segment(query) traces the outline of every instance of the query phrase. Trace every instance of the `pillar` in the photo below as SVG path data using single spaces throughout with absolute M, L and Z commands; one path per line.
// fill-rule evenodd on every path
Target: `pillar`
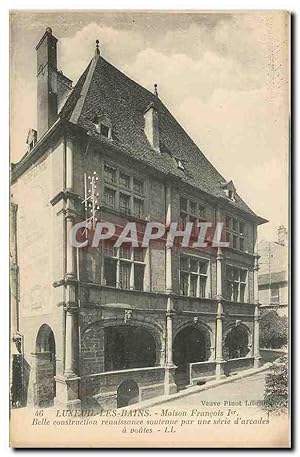
M 261 364 L 260 345 L 259 336 L 259 323 L 260 317 L 259 306 L 258 283 L 259 259 L 260 258 L 257 251 L 258 249 L 258 245 L 257 232 L 256 234 L 254 250 L 254 263 L 253 274 L 254 292 L 253 290 L 255 308 L 254 317 L 253 340 L 253 344 L 254 366 L 255 368 L 259 367 Z
M 216 347 L 215 351 L 216 357 L 216 379 L 220 379 L 224 377 L 224 368 L 225 362 L 223 358 L 223 323 L 224 317 L 222 301 L 223 299 L 223 288 L 222 267 L 223 257 L 220 246 L 217 252 L 216 264 L 217 272 L 216 278 L 217 302 L 216 329 Z
M 166 245 L 165 259 L 166 265 L 165 264 L 166 272 L 166 293 L 170 295 L 173 291 L 172 276 L 172 247 Z M 172 196 L 171 185 L 167 184 L 165 192 L 166 192 L 166 229 L 168 232 L 171 222 L 171 204 Z
M 67 377 L 71 377 L 75 376 L 75 356 L 76 358 L 75 349 L 76 331 L 75 324 L 75 320 L 74 311 L 69 306 L 66 311 L 65 330 L 65 360 L 64 375 Z
M 216 352 L 216 379 L 220 379 L 224 377 L 224 366 L 226 362 L 224 361 L 223 356 L 223 322 L 224 316 L 223 311 L 223 307 L 221 302 L 218 303 L 218 304 L 216 320 Z
M 260 345 L 259 338 L 259 322 L 260 318 L 259 311 L 259 305 L 257 304 L 255 305 L 254 324 L 254 334 L 253 339 L 254 339 L 253 343 L 254 363 L 254 367 L 257 368 L 261 365 Z

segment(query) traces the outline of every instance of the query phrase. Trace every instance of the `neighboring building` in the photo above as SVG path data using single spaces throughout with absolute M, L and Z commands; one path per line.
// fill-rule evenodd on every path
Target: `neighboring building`
M 40 406 L 63 405 L 69 408 L 88 407 L 112 408 L 159 395 L 172 393 L 186 385 L 225 375 L 260 364 L 259 343 L 257 225 L 267 222 L 249 208 L 238 194 L 232 182 L 226 182 L 189 137 L 158 97 L 157 86 L 153 94 L 126 76 L 101 57 L 97 42 L 95 55 L 73 89 L 70 80 L 57 70 L 56 39 L 48 27 L 37 46 L 37 133 L 31 129 L 27 139 L 28 151 L 12 171 L 12 199 L 14 219 L 11 240 L 14 272 L 18 273 L 18 297 L 11 302 L 16 307 L 15 332 L 21 344 L 26 403 Z M 177 246 L 168 248 L 163 240 L 152 243 L 147 249 L 124 246 L 115 249 L 110 241 L 98 248 L 75 249 L 68 241 L 68 235 L 75 221 L 86 219 L 84 196 L 95 172 L 98 178 L 98 220 L 110 221 L 120 228 L 128 221 L 137 221 L 142 235 L 147 221 L 161 222 L 168 227 L 171 221 L 193 221 L 224 222 L 230 247 L 217 250 L 213 247 L 194 249 Z
M 259 299 L 262 309 L 275 309 L 281 315 L 288 315 L 288 234 L 287 229 L 283 226 L 278 227 L 278 242 L 268 241 L 263 241 L 259 242 L 258 250 L 260 255 L 259 266 Z

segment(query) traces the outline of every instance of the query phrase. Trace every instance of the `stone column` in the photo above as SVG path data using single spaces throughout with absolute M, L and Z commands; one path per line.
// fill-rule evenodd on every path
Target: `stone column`
M 254 324 L 254 330 L 253 343 L 254 363 L 254 367 L 256 368 L 260 366 L 261 364 L 260 346 L 259 337 L 259 322 L 260 318 L 259 311 L 259 305 L 257 304 L 255 305 Z
M 75 324 L 75 319 L 76 319 L 74 315 L 75 311 L 71 307 L 67 307 L 66 311 L 65 330 L 65 360 L 64 375 L 67 377 L 74 377 L 76 369 L 75 366 L 75 359 L 77 355 L 75 351 L 75 345 L 77 338 Z
M 73 203 L 68 196 L 66 204 L 66 214 L 65 218 L 66 222 L 66 233 L 67 237 L 66 256 L 66 277 L 71 278 L 75 277 L 76 266 L 75 265 L 76 261 L 75 256 L 75 249 L 72 245 L 70 241 L 70 233 L 73 227 L 74 219 L 74 212 Z M 65 186 L 68 191 L 73 191 L 73 143 L 71 139 L 67 137 L 65 147 Z
M 221 379 L 224 375 L 224 368 L 225 362 L 223 356 L 223 323 L 224 317 L 222 299 L 223 301 L 223 294 L 222 280 L 223 282 L 222 273 L 222 268 L 223 256 L 220 248 L 218 248 L 216 263 L 217 271 L 217 279 L 216 283 L 217 293 L 217 302 L 216 329 L 216 351 L 215 349 L 216 357 L 216 379 Z
M 165 264 L 166 272 L 166 293 L 170 295 L 173 291 L 172 276 L 172 247 L 166 245 L 165 259 L 166 265 Z M 171 185 L 167 184 L 165 192 L 166 192 L 166 230 L 167 232 L 172 221 L 171 218 L 171 204 L 172 196 Z
M 258 249 L 258 244 L 257 233 L 255 242 L 254 253 L 255 259 L 254 257 L 253 280 L 253 284 L 254 290 L 253 292 L 255 308 L 254 316 L 253 341 L 254 367 L 258 368 L 261 364 L 260 348 L 259 335 L 259 323 L 260 317 L 259 306 L 258 283 L 259 259 L 260 258 L 257 251 Z

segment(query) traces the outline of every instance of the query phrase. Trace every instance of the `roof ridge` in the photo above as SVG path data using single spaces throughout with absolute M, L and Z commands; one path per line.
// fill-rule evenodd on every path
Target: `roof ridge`
M 72 111 L 72 113 L 70 117 L 70 122 L 77 124 L 79 118 L 81 114 L 84 103 L 90 86 L 95 69 L 96 68 L 99 57 L 97 54 L 96 56 L 94 56 L 90 63 L 90 65 L 86 78 L 84 82 L 78 98 Z

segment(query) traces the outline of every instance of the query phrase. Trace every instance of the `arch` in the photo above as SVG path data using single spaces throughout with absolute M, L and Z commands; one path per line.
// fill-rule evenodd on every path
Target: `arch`
M 140 320 L 136 318 L 132 318 L 124 325 L 124 318 L 119 316 L 113 319 L 109 319 L 99 320 L 89 324 L 88 326 L 83 329 L 82 333 L 83 339 L 87 331 L 95 327 L 100 326 L 104 328 L 109 327 L 117 327 L 123 325 L 130 327 L 140 327 L 144 328 L 149 331 L 152 335 L 155 341 L 157 351 L 162 351 L 164 348 L 164 331 L 162 327 L 158 323 L 154 323 L 148 322 L 144 320 Z
M 209 359 L 211 354 L 211 333 L 205 325 L 192 324 L 190 323 L 181 326 L 175 333 L 173 344 L 173 360 L 175 365 L 177 366 L 175 374 L 175 381 L 179 390 L 189 384 L 190 384 L 190 364 L 192 363 L 205 361 Z
M 251 337 L 249 328 L 245 324 L 241 323 L 235 324 L 230 324 L 224 331 L 223 346 L 223 353 L 224 359 L 231 359 L 245 357 L 249 354 L 250 346 L 250 339 Z
M 155 340 L 152 334 L 146 328 L 124 324 L 117 326 L 106 326 L 104 329 L 104 367 L 105 371 L 125 370 L 127 369 L 149 367 L 155 366 L 157 361 L 157 352 Z
M 130 379 L 127 379 L 122 382 L 118 387 L 117 392 L 117 408 L 124 407 L 138 402 L 139 400 L 139 389 L 138 384 L 134 381 Z
M 34 395 L 34 405 L 41 407 L 47 407 L 53 405 L 56 392 L 55 378 L 56 374 L 56 349 L 54 333 L 48 324 L 44 324 L 38 329 L 36 340 L 36 351 L 35 355 L 36 359 L 36 379 Z
M 54 334 L 51 328 L 48 324 L 43 324 L 39 329 L 37 334 L 36 341 L 36 353 L 40 353 L 45 352 L 55 353 L 55 339 Z

